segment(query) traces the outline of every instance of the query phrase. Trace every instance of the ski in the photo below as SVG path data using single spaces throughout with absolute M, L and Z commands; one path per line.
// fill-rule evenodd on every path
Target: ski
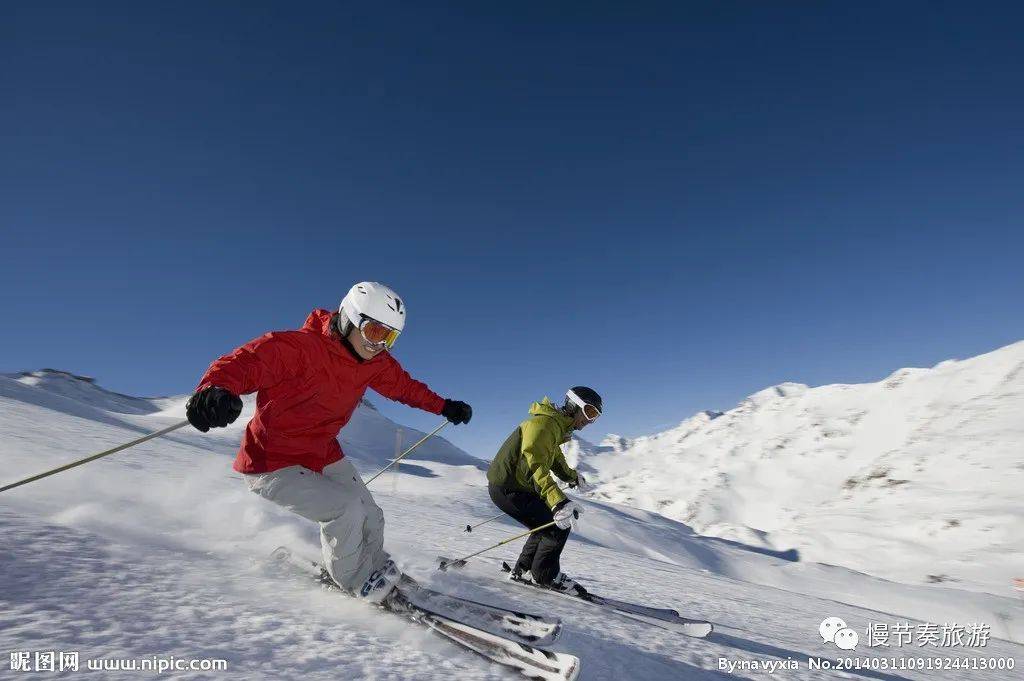
M 671 631 L 698 638 L 705 638 L 713 632 L 713 625 L 707 621 L 684 618 L 675 610 L 650 607 L 606 597 L 588 592 L 581 594 L 573 594 L 548 588 L 526 579 L 512 578 L 508 581 L 569 598 L 584 601 L 613 611 L 628 618 Z M 506 562 L 502 562 L 502 572 L 511 573 L 512 569 Z
M 423 586 L 409 578 L 403 577 L 400 587 L 407 598 L 415 604 L 458 620 L 473 623 L 478 621 L 499 628 L 503 635 L 509 635 L 535 646 L 549 645 L 557 639 L 561 631 L 561 620 L 516 610 L 508 609 L 437 591 Z
M 523 643 L 510 640 L 432 612 L 412 602 L 400 591 L 396 591 L 396 595 L 387 601 L 385 607 L 388 611 L 406 615 L 410 620 L 424 624 L 440 635 L 494 662 L 518 670 L 524 677 L 546 681 L 575 681 L 580 671 L 580 660 L 572 655 L 550 651 Z
M 440 615 L 536 646 L 550 645 L 557 639 L 561 631 L 561 620 L 492 605 L 437 591 L 424 586 L 407 576 L 403 576 L 400 587 L 411 602 Z M 318 580 L 322 584 L 333 587 L 333 581 L 320 563 L 312 559 L 296 556 L 285 547 L 279 547 L 271 555 L 280 561 L 286 561 Z
M 433 594 L 435 604 L 447 595 L 420 586 L 413 580 L 406 579 L 380 607 L 384 610 L 428 627 L 434 632 L 465 648 L 499 664 L 518 670 L 523 676 L 544 681 L 573 681 L 579 674 L 580 660 L 572 655 L 545 650 L 524 640 L 517 633 L 509 632 L 509 637 L 494 633 L 467 621 L 461 621 L 457 615 L 435 611 L 430 603 Z M 272 552 L 272 558 L 298 568 L 327 588 L 346 594 L 330 577 L 319 562 L 294 555 L 287 547 L 280 547 Z M 467 604 L 502 612 L 507 616 L 520 614 L 471 601 L 463 601 L 463 608 L 468 609 Z M 560 631 L 560 622 L 556 622 L 553 637 Z M 532 620 L 524 620 L 532 624 Z

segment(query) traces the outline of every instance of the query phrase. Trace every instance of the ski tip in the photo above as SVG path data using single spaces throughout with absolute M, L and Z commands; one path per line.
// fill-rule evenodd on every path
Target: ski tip
M 700 623 L 702 624 L 686 625 L 684 632 L 688 635 L 695 638 L 706 638 L 714 632 L 714 626 L 710 623 Z
M 501 567 L 502 572 L 512 573 L 512 568 L 508 564 L 508 563 L 503 561 Z
M 566 659 L 565 663 L 561 671 L 561 678 L 565 681 L 576 681 L 579 677 L 581 665 L 580 659 L 578 657 L 566 654 L 563 654 Z

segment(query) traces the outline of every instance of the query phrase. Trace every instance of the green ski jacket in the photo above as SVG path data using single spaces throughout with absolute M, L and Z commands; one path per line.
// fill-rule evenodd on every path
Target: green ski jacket
M 529 409 L 530 417 L 522 422 L 505 441 L 492 461 L 487 474 L 489 484 L 503 488 L 534 493 L 540 496 L 552 509 L 566 498 L 550 475 L 552 473 L 565 482 L 576 483 L 577 479 L 576 471 L 569 467 L 559 446 L 571 438 L 573 419 L 566 415 L 546 397 L 541 401 L 533 403 Z

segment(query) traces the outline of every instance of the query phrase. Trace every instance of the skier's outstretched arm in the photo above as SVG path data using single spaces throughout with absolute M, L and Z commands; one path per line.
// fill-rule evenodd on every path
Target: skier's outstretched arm
M 268 333 L 215 360 L 210 366 L 198 384 L 197 391 L 212 386 L 223 388 L 235 395 L 247 394 L 276 385 L 289 377 L 305 371 L 307 367 L 302 350 L 302 340 L 298 332 L 285 331 Z
M 235 421 L 241 413 L 243 405 L 239 396 L 276 385 L 292 375 L 306 371 L 308 364 L 304 360 L 301 344 L 302 340 L 296 332 L 272 332 L 250 342 L 219 358 L 212 363 L 200 381 L 194 393 L 186 404 L 186 414 L 190 423 L 201 432 L 208 432 L 211 427 L 224 427 Z
M 436 414 L 441 414 L 445 406 L 445 399 L 434 392 L 425 384 L 412 378 L 391 355 L 384 358 L 388 364 L 369 384 L 372 389 L 389 399 Z

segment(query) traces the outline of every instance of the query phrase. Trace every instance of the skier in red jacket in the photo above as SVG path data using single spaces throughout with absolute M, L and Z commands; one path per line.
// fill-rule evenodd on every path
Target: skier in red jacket
M 320 524 L 324 565 L 340 587 L 379 603 L 393 590 L 401 575 L 383 548 L 383 514 L 351 463 L 344 456 L 336 436 L 350 418 L 368 387 L 388 398 L 445 417 L 454 424 L 469 423 L 473 411 L 467 403 L 442 398 L 424 384 L 411 378 L 389 352 L 405 324 L 405 302 L 391 289 L 377 282 L 362 282 L 352 287 L 335 313 L 321 309 L 313 310 L 300 330 L 267 333 L 213 362 L 185 407 L 189 422 L 202 432 L 234 422 L 243 408 L 239 395 L 257 392 L 256 411 L 245 432 L 233 469 L 243 474 L 251 491 Z

